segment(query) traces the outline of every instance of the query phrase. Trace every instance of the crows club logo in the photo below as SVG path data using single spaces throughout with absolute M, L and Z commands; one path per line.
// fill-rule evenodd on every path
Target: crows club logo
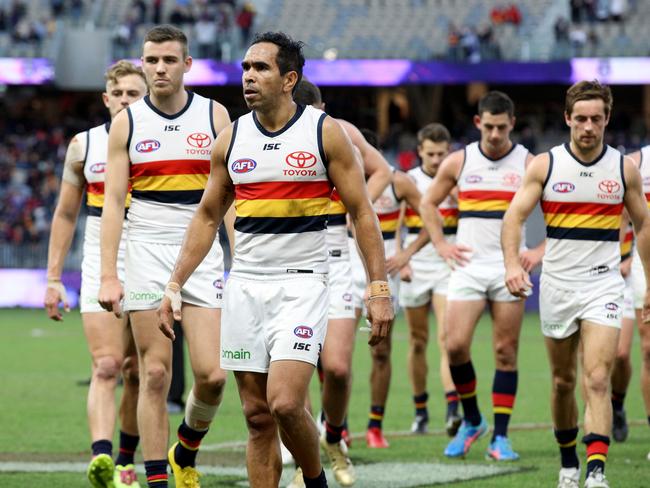
M 603 180 L 599 182 L 598 186 L 600 190 L 608 194 L 610 194 L 617 193 L 620 189 L 621 187 L 619 183 L 613 180 Z
M 575 189 L 575 185 L 569 182 L 558 182 L 554 184 L 552 188 L 554 192 L 561 193 L 569 193 L 574 191 Z
M 189 145 L 195 148 L 201 149 L 209 147 L 212 141 L 209 135 L 203 133 L 198 132 L 190 134 L 187 138 L 187 141 Z
M 96 163 L 91 166 L 89 171 L 96 174 L 100 174 L 105 172 L 105 168 L 106 164 L 105 162 L 99 162 L 101 163 Z
M 257 164 L 254 160 L 247 158 L 242 158 L 244 159 L 239 159 L 233 162 L 231 166 L 233 172 L 240 174 L 247 173 L 252 171 L 256 168 Z
M 304 339 L 308 339 L 312 337 L 313 335 L 313 329 L 307 326 L 299 326 L 294 329 L 294 335 L 295 335 L 300 338 Z
M 136 151 L 142 153 L 149 153 L 158 150 L 160 147 L 160 142 L 156 140 L 152 139 L 149 139 L 138 142 L 135 147 Z
M 505 186 L 514 187 L 516 188 L 519 187 L 522 179 L 520 175 L 516 173 L 508 173 L 503 176 L 502 181 Z

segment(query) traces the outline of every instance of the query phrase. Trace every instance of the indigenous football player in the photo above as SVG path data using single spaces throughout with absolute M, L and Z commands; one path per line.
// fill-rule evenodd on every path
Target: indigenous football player
M 159 331 L 156 310 L 162 298 L 166 282 L 178 254 L 185 230 L 201 199 L 210 171 L 211 146 L 218 133 L 231 122 L 223 105 L 186 90 L 182 79 L 192 66 L 185 34 L 173 26 L 156 26 L 147 33 L 144 40 L 142 63 L 151 94 L 116 116 L 110 131 L 106 186 L 106 198 L 101 229 L 102 269 L 99 302 L 108 310 L 121 314 L 120 300 L 125 297 L 125 308 L 129 313 L 140 363 L 140 395 L 138 405 L 138 418 L 147 479 L 150 486 L 167 487 L 167 462 L 171 465 L 177 486 L 199 487 L 199 476 L 195 466 L 196 454 L 220 404 L 226 376 L 219 364 L 220 313 L 223 283 L 223 252 L 218 241 L 211 244 L 211 249 L 180 295 L 183 332 L 189 348 L 194 385 L 187 399 L 184 419 L 178 429 L 178 441 L 168 450 L 168 419 L 166 399 L 169 388 L 172 353 L 171 342 Z M 122 228 L 120 223 L 130 179 L 132 186 L 132 201 L 128 216 L 129 226 L 126 245 L 124 289 L 116 274 L 116 256 Z M 175 318 L 181 321 L 181 311 L 177 310 Z
M 242 62 L 244 99 L 251 110 L 219 135 L 213 152 L 211 171 L 205 195 L 189 227 L 167 291 L 181 289 L 211 245 L 224 214 L 234 200 L 236 209 L 234 262 L 225 290 L 221 351 L 222 367 L 234 371 L 249 432 L 247 459 L 249 480 L 252 487 L 278 487 L 282 467 L 277 431 L 302 470 L 306 488 L 328 486 L 321 463 L 317 428 L 305 406 L 307 389 L 325 338 L 329 305 L 327 276 L 328 264 L 326 229 L 332 185 L 336 187 L 355 227 L 371 279 L 368 302 L 372 330 L 369 341 L 372 346 L 386 339 L 394 316 L 385 270 L 385 261 L 377 220 L 372 210 L 361 170 L 348 137 L 339 123 L 313 107 L 295 104 L 292 94 L 302 75 L 303 62 L 302 45 L 282 33 L 263 33 L 254 39 Z M 159 312 L 163 329 L 170 331 L 176 291 L 164 299 Z
M 463 421 L 456 435 L 445 448 L 444 455 L 454 458 L 464 456 L 476 440 L 487 432 L 487 422 L 480 412 L 476 392 L 476 376 L 470 352 L 474 331 L 487 302 L 491 313 L 493 331 L 493 347 L 496 367 L 492 390 L 494 429 L 487 453 L 490 458 L 500 461 L 513 461 L 519 458 L 508 438 L 508 426 L 514 406 L 518 383 L 517 354 L 524 309 L 524 300 L 509 293 L 503 281 L 504 264 L 499 241 L 503 215 L 522 180 L 527 162 L 533 157 L 524 147 L 511 141 L 510 135 L 515 123 L 513 102 L 506 94 L 492 90 L 480 100 L 474 122 L 481 134 L 481 139 L 449 155 L 441 165 L 433 182 L 423 198 L 420 213 L 438 253 L 453 269 L 448 286 L 446 317 L 446 343 L 451 375 L 463 407 Z M 459 217 L 456 244 L 445 239 L 440 207 L 455 186 L 458 190 Z M 537 264 L 543 252 L 542 246 L 532 251 L 520 250 L 528 270 Z
M 513 199 L 504 219 L 502 244 L 506 265 L 506 283 L 512 295 L 522 297 L 532 285 L 519 257 L 522 223 L 539 200 L 545 217 L 547 241 L 540 284 L 540 317 L 552 375 L 551 412 L 561 458 L 558 486 L 578 488 L 580 483 L 580 468 L 576 450 L 578 431 L 578 414 L 575 391 L 579 346 L 583 349 L 581 365 L 583 387 L 586 399 L 583 442 L 586 446 L 587 456 L 585 488 L 608 488 L 605 471 L 612 421 L 612 408 L 609 392 L 610 375 L 616 355 L 623 311 L 624 280 L 621 275 L 619 241 L 622 213 L 625 208 L 635 228 L 639 254 L 647 280 L 650 270 L 650 215 L 642 190 L 642 179 L 634 162 L 603 142 L 612 107 L 611 89 L 595 81 L 582 81 L 568 88 L 565 101 L 565 121 L 570 130 L 570 141 L 534 158 L 527 172 L 524 183 Z M 642 308 L 642 320 L 650 321 L 650 292 L 645 290 Z
M 80 304 L 83 326 L 92 360 L 92 372 L 87 401 L 87 411 L 92 443 L 92 458 L 87 473 L 92 486 L 138 487 L 133 458 L 139 440 L 136 413 L 138 393 L 138 369 L 131 331 L 126 318 L 118 318 L 102 309 L 98 303 L 100 256 L 99 234 L 104 195 L 104 181 L 108 142 L 108 131 L 112 123 L 108 122 L 76 135 L 69 144 L 64 165 L 60 195 L 53 218 L 49 243 L 47 276 L 48 282 L 45 298 L 45 306 L 49 317 L 54 320 L 64 320 L 58 307 L 62 301 L 65 309 L 69 311 L 65 289 L 61 281 L 63 266 L 73 238 L 84 190 L 88 212 L 84 236 Z M 125 108 L 145 95 L 147 88 L 142 70 L 127 61 L 120 61 L 106 71 L 106 90 L 101 97 L 112 119 Z M 112 459 L 112 442 L 116 418 L 115 391 L 121 370 L 124 388 L 119 411 L 120 429 L 120 445 L 117 460 Z M 119 280 L 124 279 L 124 240 L 120 240 L 117 263 Z

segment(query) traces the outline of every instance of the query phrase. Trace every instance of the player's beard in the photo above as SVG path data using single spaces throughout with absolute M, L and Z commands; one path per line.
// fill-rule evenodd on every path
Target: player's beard
M 573 139 L 574 146 L 584 153 L 588 153 L 599 147 L 602 142 L 602 137 L 599 137 L 595 135 L 587 139 L 582 139 L 581 137 L 577 137 Z

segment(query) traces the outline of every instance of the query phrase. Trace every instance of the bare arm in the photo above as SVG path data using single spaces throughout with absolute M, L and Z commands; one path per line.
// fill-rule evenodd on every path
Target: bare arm
M 123 295 L 123 289 L 117 274 L 117 256 L 122 232 L 125 209 L 125 202 L 128 191 L 130 158 L 128 152 L 127 144 L 130 128 L 128 113 L 124 110 L 117 115 L 112 122 L 109 134 L 107 163 L 106 168 L 104 202 L 101 225 L 101 285 L 98 299 L 101 306 L 108 311 L 113 311 L 117 316 L 121 316 L 120 301 Z
M 393 176 L 393 172 L 390 165 L 379 151 L 367 141 L 359 129 L 351 123 L 341 119 L 336 119 L 345 130 L 353 145 L 359 150 L 365 174 L 368 178 L 366 184 L 369 197 L 372 202 L 376 201 L 382 194 L 386 187 L 391 183 Z
M 465 264 L 468 260 L 465 253 L 472 250 L 467 247 L 448 243 L 444 236 L 443 227 L 444 223 L 439 211 L 439 206 L 453 191 L 457 184 L 456 180 L 461 170 L 464 158 L 464 149 L 448 155 L 442 163 L 435 177 L 422 197 L 419 209 L 420 216 L 434 246 L 439 255 L 451 266 L 457 263 L 461 265 Z
M 48 284 L 44 301 L 47 314 L 51 319 L 59 321 L 63 319 L 58 307 L 60 302 L 63 302 L 65 312 L 69 311 L 69 306 L 61 278 L 64 262 L 72 241 L 82 200 L 85 181 L 83 174 L 83 162 L 85 154 L 82 139 L 83 135 L 78 133 L 69 144 L 64 165 L 63 177 L 59 197 L 52 221 L 48 251 L 47 277 Z
M 634 161 L 630 158 L 626 157 L 624 163 L 624 173 L 626 186 L 626 190 L 624 200 L 625 207 L 634 226 L 637 242 L 637 249 L 642 262 L 646 281 L 646 290 L 642 313 L 644 323 L 650 322 L 650 214 L 648 210 L 647 202 L 643 193 L 641 176 Z
M 544 182 L 547 176 L 549 167 L 549 157 L 547 152 L 535 157 L 527 169 L 522 186 L 517 191 L 504 216 L 501 234 L 501 244 L 505 262 L 506 274 L 506 284 L 511 294 L 523 298 L 527 297 L 527 292 L 532 286 L 528 273 L 522 266 L 519 254 L 521 243 L 521 232 L 524 223 L 542 196 Z
M 370 300 L 368 302 L 368 317 L 372 324 L 372 329 L 369 344 L 374 346 L 388 335 L 393 319 L 393 308 L 388 291 L 384 252 L 378 220 L 370 202 L 364 183 L 361 169 L 356 162 L 351 142 L 339 124 L 328 116 L 323 123 L 323 144 L 329 164 L 328 173 L 350 215 L 359 248 L 366 263 L 367 271 L 371 286 Z M 375 288 L 382 291 L 374 293 Z
M 174 340 L 173 325 L 173 320 L 181 320 L 181 311 L 171 300 L 168 290 L 177 294 L 193 272 L 203 260 L 210 250 L 216 237 L 218 229 L 234 199 L 234 186 L 227 169 L 225 156 L 232 136 L 232 126 L 219 133 L 212 151 L 210 174 L 202 198 L 194 215 L 185 233 L 183 242 L 158 312 L 160 328 L 167 337 Z M 234 244 L 234 235 L 232 240 Z

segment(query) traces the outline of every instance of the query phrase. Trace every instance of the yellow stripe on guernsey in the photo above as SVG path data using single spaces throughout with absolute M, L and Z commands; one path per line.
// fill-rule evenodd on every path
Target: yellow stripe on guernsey
M 317 216 L 328 215 L 329 211 L 329 198 L 308 198 L 304 199 L 284 200 L 265 199 L 255 200 L 236 200 L 236 217 L 290 217 Z

